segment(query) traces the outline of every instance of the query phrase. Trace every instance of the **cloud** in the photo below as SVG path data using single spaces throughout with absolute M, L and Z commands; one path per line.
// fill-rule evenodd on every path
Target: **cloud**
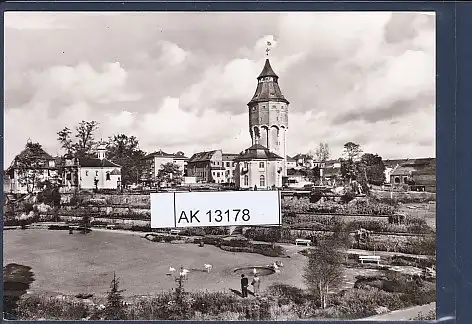
M 43 30 L 60 29 L 67 28 L 67 24 L 65 24 L 63 18 L 63 14 L 51 12 L 47 13 L 38 13 L 28 12 L 26 16 L 24 11 L 21 13 L 17 12 L 7 11 L 4 14 L 4 27 L 7 28 L 23 30 Z
M 141 98 L 140 93 L 131 93 L 126 91 L 127 73 L 118 62 L 113 63 L 105 63 L 100 70 L 96 70 L 87 63 L 82 63 L 76 66 L 53 66 L 43 71 L 32 70 L 18 78 L 13 78 L 13 83 L 10 83 L 10 78 L 5 82 L 7 90 L 5 94 L 6 109 L 13 107 L 12 105 L 30 102 L 57 102 L 61 104 L 71 104 L 75 102 L 85 101 L 98 104 L 105 104 L 126 101 L 135 101 Z
M 294 154 L 308 151 L 325 141 L 331 146 L 333 156 L 339 155 L 346 141 L 356 141 L 366 150 L 387 157 L 435 156 L 435 14 L 411 12 L 334 12 L 220 13 L 212 12 L 192 13 L 166 12 L 78 13 L 8 13 L 5 17 L 5 160 L 9 161 L 24 145 L 28 137 L 41 142 L 53 155 L 58 149 L 56 132 L 65 126 L 74 127 L 81 119 L 101 122 L 97 137 L 105 138 L 118 132 L 136 136 L 147 151 L 154 151 L 160 148 L 169 151 L 183 150 L 188 156 L 199 150 L 220 148 L 227 152 L 239 152 L 251 145 L 248 129 L 247 103 L 256 89 L 258 75 L 265 63 L 267 40 L 272 43 L 269 56 L 283 93 L 290 102 L 289 112 L 288 154 Z

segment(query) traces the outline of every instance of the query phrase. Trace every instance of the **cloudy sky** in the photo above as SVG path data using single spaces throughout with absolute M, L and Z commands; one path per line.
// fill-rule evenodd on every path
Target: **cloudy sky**
M 65 126 L 72 128 L 82 120 L 97 120 L 100 124 L 97 138 L 123 133 L 139 137 L 141 148 L 149 152 L 160 149 L 171 152 L 182 150 L 188 155 L 201 150 L 221 149 L 225 152 L 237 153 L 250 146 L 247 103 L 255 91 L 258 76 L 264 64 L 266 40 L 273 42 L 270 59 L 283 93 L 290 102 L 289 113 L 288 154 L 292 155 L 314 149 L 321 141 L 330 144 L 333 157 L 339 156 L 344 142 L 351 141 L 360 144 L 365 152 L 379 153 L 384 158 L 435 157 L 435 15 L 426 13 L 353 12 L 339 13 L 177 13 L 139 12 L 117 13 L 6 12 L 5 17 L 5 166 L 23 148 L 28 138 L 41 143 L 51 155 L 61 154 L 56 133 Z

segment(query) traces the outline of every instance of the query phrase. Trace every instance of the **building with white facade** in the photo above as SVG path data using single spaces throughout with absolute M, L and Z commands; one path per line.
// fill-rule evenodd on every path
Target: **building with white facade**
M 263 189 L 282 188 L 282 182 L 284 159 L 260 144 L 254 144 L 235 158 L 236 163 L 235 174 L 235 183 L 238 188 L 249 189 Z
M 142 180 L 152 180 L 156 178 L 162 166 L 168 163 L 173 163 L 177 165 L 183 176 L 186 174 L 186 168 L 188 159 L 183 152 L 171 153 L 167 153 L 161 150 L 154 152 L 147 155 L 143 158 L 147 164 L 147 168 L 145 172 L 142 176 Z
M 108 160 L 105 158 L 106 148 L 105 144 L 103 143 L 97 147 L 97 157 L 84 157 L 80 158 L 66 157 L 64 163 L 63 170 L 63 184 L 65 188 L 94 189 L 118 189 L 121 185 L 121 166 Z

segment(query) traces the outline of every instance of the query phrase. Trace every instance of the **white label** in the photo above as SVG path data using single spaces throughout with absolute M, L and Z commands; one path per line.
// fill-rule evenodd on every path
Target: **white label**
M 258 225 L 281 225 L 281 214 L 280 195 L 279 191 L 228 191 L 224 192 L 187 192 L 165 193 L 151 193 L 151 228 L 166 228 L 175 227 L 179 228 L 192 227 L 225 226 Z

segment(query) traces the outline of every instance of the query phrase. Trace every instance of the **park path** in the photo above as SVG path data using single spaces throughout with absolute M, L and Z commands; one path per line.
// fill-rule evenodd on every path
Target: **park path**
M 436 303 L 434 302 L 432 303 L 414 307 L 393 311 L 385 314 L 373 316 L 357 320 L 360 321 L 403 321 L 412 320 L 420 314 L 426 314 L 436 309 Z

